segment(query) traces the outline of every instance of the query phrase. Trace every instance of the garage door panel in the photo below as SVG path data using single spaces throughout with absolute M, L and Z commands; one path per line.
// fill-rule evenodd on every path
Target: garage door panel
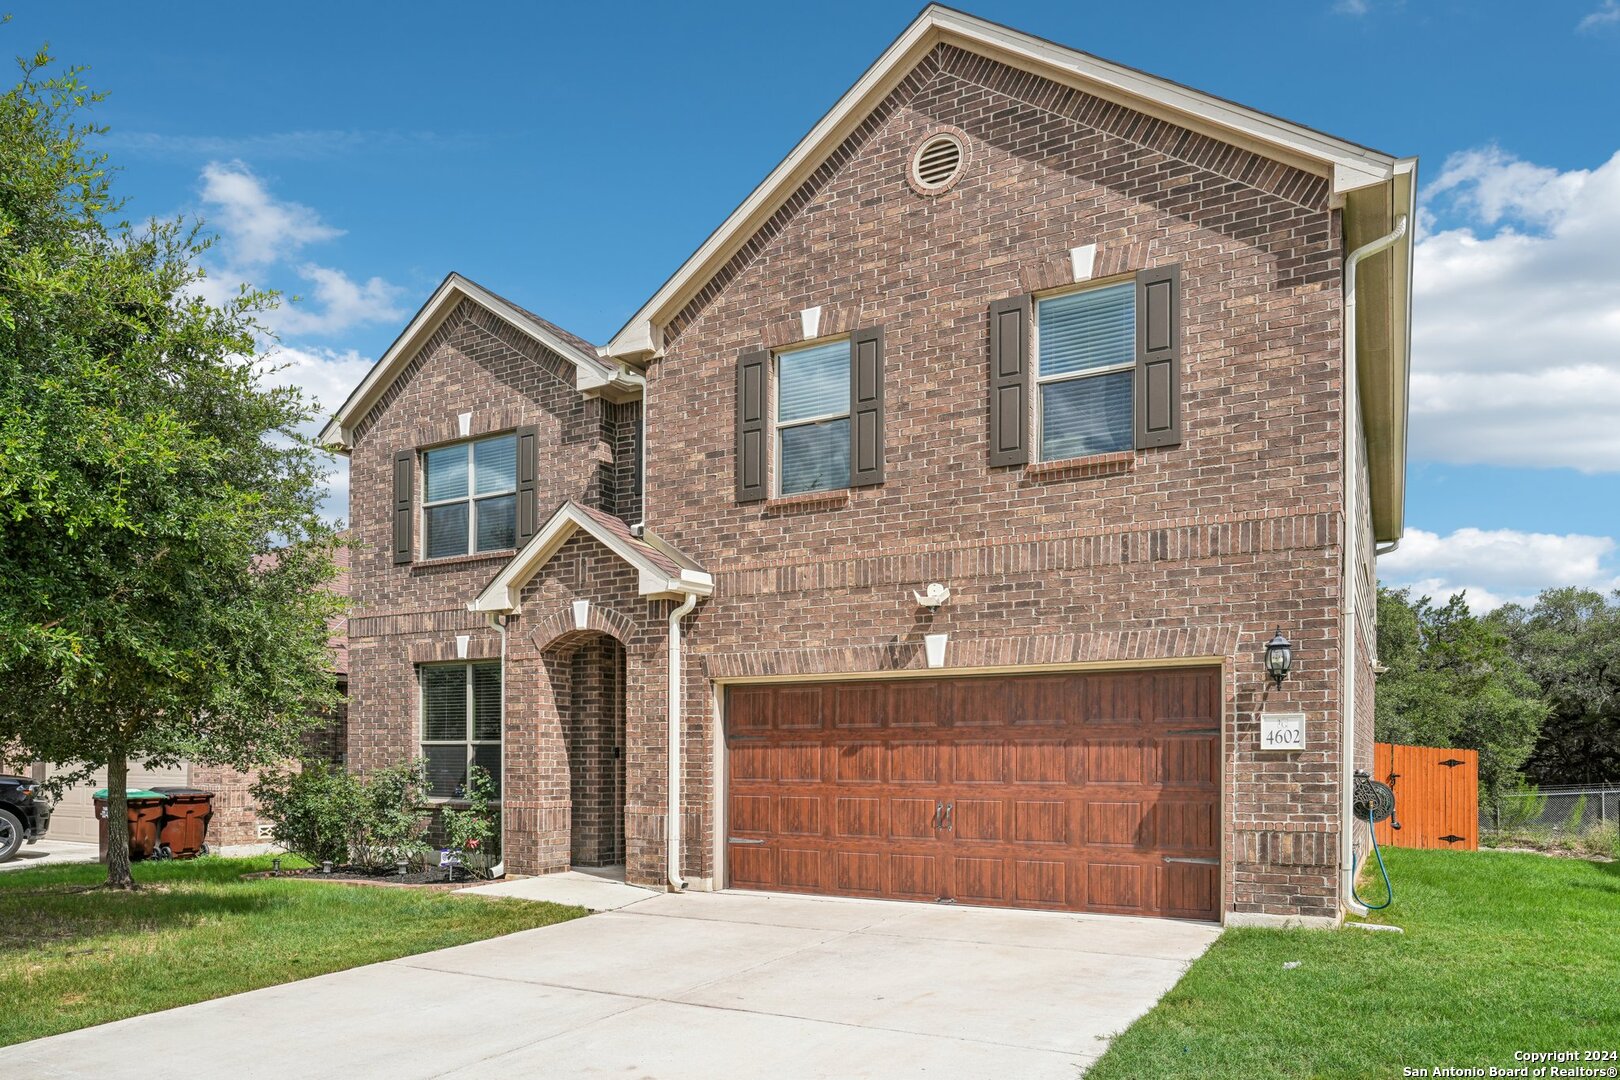
M 731 832 L 738 834 L 768 834 L 776 831 L 774 813 L 775 799 L 768 795 L 749 795 L 733 794 L 729 800 L 728 815 L 728 824 Z
M 1154 806 L 1152 814 L 1157 840 L 1156 846 L 1168 852 L 1199 855 L 1217 853 L 1219 844 L 1218 819 L 1215 805 L 1209 802 L 1181 801 L 1161 798 Z
M 897 784 L 912 784 L 917 783 L 938 784 L 942 778 L 940 765 L 941 747 L 933 742 L 898 742 L 890 743 L 886 756 L 889 768 L 888 781 Z
M 1191 736 L 1167 736 L 1157 739 L 1158 782 L 1164 786 L 1200 788 L 1213 791 L 1218 781 L 1217 767 L 1218 741 L 1214 734 Z
M 885 892 L 885 855 L 878 851 L 839 851 L 834 854 L 836 873 L 836 887 L 839 892 L 880 896 Z
M 887 834 L 885 807 L 885 801 L 879 797 L 837 796 L 834 802 L 834 834 L 843 838 L 881 838 Z
M 890 824 L 889 835 L 894 840 L 936 840 L 937 830 L 934 823 L 941 800 L 933 798 L 919 798 L 889 797 L 888 802 Z
M 1153 830 L 1141 801 L 1099 801 L 1084 803 L 1084 843 L 1092 846 L 1129 848 L 1153 846 Z
M 1145 780 L 1145 748 L 1142 739 L 1097 738 L 1086 742 L 1084 753 L 1084 782 L 1091 785 L 1141 786 Z
M 733 690 L 727 700 L 729 832 L 745 842 L 729 845 L 730 884 L 746 888 L 1213 919 L 1219 911 L 1220 679 L 1208 669 L 1163 673 L 1093 673 L 1014 677 L 897 679 L 880 682 Z M 779 704 L 772 695 L 790 692 L 792 700 Z
M 888 873 L 887 890 L 888 895 L 901 899 L 930 901 L 937 900 L 944 896 L 941 879 L 940 856 L 933 854 L 920 853 L 916 854 L 891 854 L 887 856 L 886 867 Z
M 882 782 L 887 751 L 886 745 L 878 742 L 860 742 L 840 745 L 833 748 L 834 763 L 833 774 L 837 782 L 847 785 L 876 784 Z
M 1013 805 L 1011 840 L 1021 844 L 1057 845 L 1065 846 L 1071 843 L 1069 801 L 1051 799 L 1047 800 L 1014 800 Z
M 1133 914 L 1146 910 L 1146 895 L 1147 875 L 1145 866 L 1135 863 L 1116 863 L 1094 862 L 1087 865 L 1087 893 L 1088 907 L 1093 910 Z
M 955 839 L 962 841 L 1000 841 L 1006 838 L 1006 801 L 999 799 L 985 799 L 957 798 L 953 801 L 953 815 L 952 828 Z

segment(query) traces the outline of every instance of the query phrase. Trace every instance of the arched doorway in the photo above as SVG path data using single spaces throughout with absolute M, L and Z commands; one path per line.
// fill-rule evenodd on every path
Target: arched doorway
M 552 648 L 554 672 L 566 675 L 566 693 L 558 695 L 568 761 L 570 804 L 570 865 L 577 869 L 622 868 L 625 860 L 625 652 L 621 643 L 609 635 L 593 632 L 577 632 L 559 640 Z

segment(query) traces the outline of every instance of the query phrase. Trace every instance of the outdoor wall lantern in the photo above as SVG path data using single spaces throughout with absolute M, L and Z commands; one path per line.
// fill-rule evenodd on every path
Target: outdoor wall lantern
M 1265 648 L 1265 661 L 1267 671 L 1279 688 L 1291 669 L 1291 643 L 1282 633 L 1279 627 Z

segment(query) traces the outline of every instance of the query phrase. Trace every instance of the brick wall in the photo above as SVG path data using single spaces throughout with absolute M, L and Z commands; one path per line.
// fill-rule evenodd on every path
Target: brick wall
M 931 55 L 666 330 L 666 355 L 650 369 L 648 523 L 717 575 L 717 591 L 691 619 L 691 647 L 707 670 L 829 672 L 920 666 L 923 633 L 949 632 L 952 667 L 974 654 L 1001 666 L 1102 658 L 1170 658 L 1207 630 L 1224 642 L 1228 906 L 1234 910 L 1331 916 L 1336 908 L 1341 569 L 1339 224 L 1322 181 L 948 47 Z M 1179 262 L 1183 273 L 1182 445 L 1067 465 L 994 468 L 987 466 L 987 308 L 993 300 L 1066 281 L 1069 248 L 1096 243 L 1099 275 Z M 882 325 L 886 336 L 886 484 L 831 495 L 737 506 L 731 469 L 735 363 L 742 351 L 794 341 L 800 310 L 814 305 L 840 327 Z M 688 683 L 687 715 L 705 718 L 691 734 L 686 784 L 703 830 L 688 837 L 688 870 L 711 873 L 712 695 L 698 674 Z M 966 134 L 967 172 L 947 195 L 925 199 L 905 182 L 908 157 L 927 135 L 947 126 Z M 1311 741 L 1302 753 L 1269 756 L 1256 751 L 1261 709 L 1307 712 Z M 1262 644 L 1279 624 L 1296 643 L 1296 674 L 1277 691 L 1261 675 Z M 950 584 L 954 599 L 930 616 L 909 595 L 932 579 Z

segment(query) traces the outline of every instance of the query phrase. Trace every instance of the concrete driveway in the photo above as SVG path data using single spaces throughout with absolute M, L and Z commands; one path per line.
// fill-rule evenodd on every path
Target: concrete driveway
M 33 844 L 26 844 L 20 848 L 13 859 L 0 865 L 0 872 L 50 865 L 96 862 L 99 855 L 98 845 L 44 838 Z
M 1074 1080 L 1106 1047 L 1108 1039 L 1153 1005 L 1220 933 L 1215 926 L 1154 920 L 999 911 L 910 904 L 725 893 L 659 896 L 573 922 L 230 997 L 0 1050 L 0 1073 L 36 1077 L 150 1077 L 154 1068 L 173 1076 L 400 1078 L 509 1076 L 655 1078 L 1005 1078 Z

